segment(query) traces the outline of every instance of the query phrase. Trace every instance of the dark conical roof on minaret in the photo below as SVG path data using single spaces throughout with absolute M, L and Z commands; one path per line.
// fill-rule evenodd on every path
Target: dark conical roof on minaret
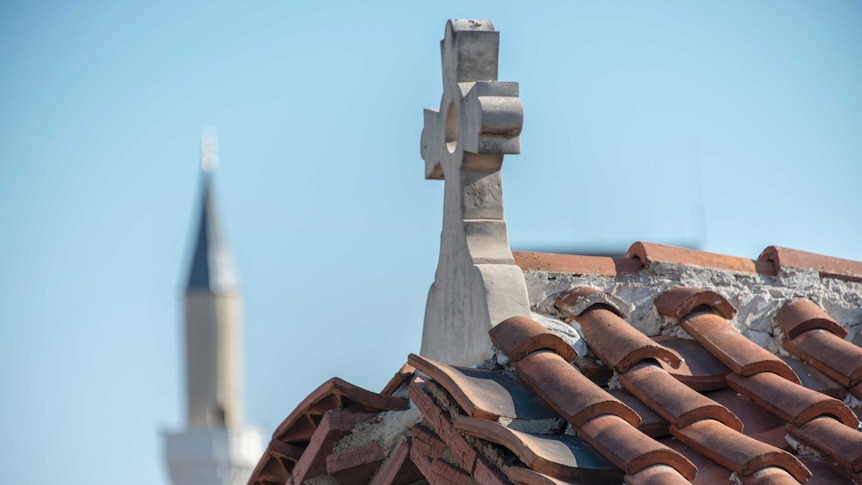
M 221 231 L 214 200 L 212 185 L 213 173 L 217 164 L 217 140 L 215 130 L 207 127 L 202 134 L 201 143 L 201 163 L 203 179 L 202 198 L 194 252 L 186 290 L 207 290 L 213 293 L 231 292 L 237 288 L 238 283 L 232 257 Z

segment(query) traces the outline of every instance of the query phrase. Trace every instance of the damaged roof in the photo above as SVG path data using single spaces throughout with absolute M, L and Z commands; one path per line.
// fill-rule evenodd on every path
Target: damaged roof
M 862 383 L 862 349 L 846 339 L 862 319 L 862 264 L 773 246 L 755 260 L 638 242 L 621 258 L 535 253 L 514 253 L 531 293 L 534 317 L 512 317 L 489 331 L 497 354 L 480 368 L 455 367 L 414 354 L 381 393 L 368 392 L 337 379 L 330 380 L 305 399 L 276 430 L 250 484 L 303 483 L 313 478 L 332 479 L 336 483 L 408 484 L 425 479 L 428 483 L 611 484 L 690 483 L 769 483 L 850 484 L 862 477 L 862 436 L 857 429 Z M 558 330 L 564 321 L 586 345 L 572 345 L 571 333 Z M 646 326 L 630 323 L 634 314 L 640 321 L 655 320 Z M 695 286 L 701 277 L 710 287 Z M 763 347 L 760 333 L 770 338 Z M 639 327 L 658 331 L 646 334 Z

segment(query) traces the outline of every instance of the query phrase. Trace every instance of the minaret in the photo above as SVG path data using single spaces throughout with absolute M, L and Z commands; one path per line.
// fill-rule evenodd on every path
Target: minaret
M 206 128 L 201 137 L 202 196 L 194 249 L 184 297 L 185 309 L 185 351 L 187 426 L 185 431 L 165 434 L 167 466 L 172 485 L 236 485 L 245 484 L 262 452 L 261 436 L 258 430 L 243 426 L 241 399 L 241 359 L 240 352 L 241 298 L 232 258 L 220 229 L 213 195 L 212 180 L 218 157 L 217 137 L 213 128 Z

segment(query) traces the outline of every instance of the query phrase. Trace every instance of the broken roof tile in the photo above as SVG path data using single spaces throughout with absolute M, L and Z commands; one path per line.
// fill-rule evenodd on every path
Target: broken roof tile
M 406 437 L 391 455 L 389 461 L 384 469 L 376 479 L 373 485 L 407 485 L 421 479 L 422 475 L 410 458 L 410 449 L 413 437 Z
M 419 410 L 433 427 L 437 435 L 449 448 L 463 470 L 472 471 L 475 465 L 477 454 L 473 448 L 458 432 L 452 423 L 451 418 L 435 401 L 427 392 L 421 382 L 417 381 L 412 383 L 408 391 L 411 398 Z
M 840 422 L 829 417 L 818 417 L 801 426 L 792 426 L 788 429 L 791 435 L 802 443 L 826 454 L 851 473 L 862 473 L 862 433 L 855 428 L 851 428 Z
M 758 256 L 758 261 L 771 261 L 779 272 L 783 267 L 817 270 L 821 276 L 851 281 L 862 281 L 862 262 L 843 259 L 792 249 L 775 246 L 769 246 Z
M 773 372 L 793 382 L 799 383 L 799 379 L 790 367 L 776 356 L 742 335 L 722 317 L 712 313 L 702 312 L 689 315 L 680 320 L 679 324 L 707 350 L 731 369 L 734 373 L 744 376 L 753 375 L 760 372 Z
M 656 297 L 654 301 L 654 307 L 663 315 L 680 319 L 702 306 L 707 306 L 726 319 L 732 319 L 736 314 L 736 308 L 722 295 L 714 291 L 680 286 L 675 286 Z
M 367 484 L 385 458 L 382 448 L 377 442 L 373 441 L 364 445 L 333 453 L 326 458 L 326 472 L 340 485 L 362 485 Z
M 750 376 L 744 377 L 733 374 L 727 375 L 727 382 L 730 388 L 751 399 L 760 406 L 792 424 L 801 425 L 819 416 L 829 415 L 834 417 L 848 426 L 855 428 L 859 423 L 854 413 L 841 401 L 791 382 L 771 372 L 765 372 Z
M 815 303 L 807 298 L 796 298 L 786 303 L 776 314 L 775 319 L 783 329 L 785 335 L 789 338 L 794 338 L 806 331 L 817 328 L 826 330 L 843 339 L 847 336 L 848 332 L 837 322 L 832 318 Z
M 725 376 L 731 372 L 729 368 L 702 347 L 697 341 L 677 338 L 668 336 L 657 336 L 652 338 L 669 350 L 677 353 L 681 359 L 679 367 L 675 369 L 661 360 L 656 361 L 664 370 L 689 387 L 700 392 L 718 390 L 726 387 Z
M 532 470 L 559 479 L 569 481 L 602 482 L 612 482 L 621 480 L 622 474 L 620 470 L 577 437 L 565 435 L 542 435 L 522 432 L 510 429 L 495 422 L 466 417 L 459 417 L 454 420 L 455 427 L 462 432 L 499 445 L 509 450 Z
M 567 273 L 578 275 L 606 275 L 613 276 L 623 274 L 631 274 L 638 273 L 642 268 L 641 262 L 626 258 L 616 258 L 600 256 L 591 256 L 529 252 L 513 252 L 515 263 L 524 271 L 537 271 Z
M 722 423 L 708 418 L 691 424 L 683 428 L 671 427 L 672 434 L 692 448 L 721 465 L 742 475 L 750 475 L 757 471 L 770 466 L 776 466 L 784 469 L 801 482 L 806 481 L 811 475 L 809 470 L 792 454 L 744 435 L 729 428 Z
M 645 359 L 661 359 L 676 369 L 680 364 L 680 359 L 677 354 L 667 349 L 632 326 L 613 312 L 599 306 L 595 306 L 580 315 L 577 319 L 581 326 L 582 333 L 591 351 L 610 367 L 619 372 L 624 372 L 633 365 Z
M 511 360 L 516 362 L 528 354 L 540 350 L 552 350 L 571 363 L 578 357 L 577 353 L 574 348 L 553 332 L 549 330 L 531 318 L 520 316 L 515 316 L 501 322 L 492 328 L 489 333 L 492 343 Z
M 495 420 L 501 416 L 513 419 L 543 419 L 557 417 L 553 410 L 526 387 L 523 383 L 505 375 L 501 372 L 482 369 L 461 368 L 447 365 L 411 353 L 408 359 L 411 364 L 445 388 L 469 416 Z
M 617 416 L 608 414 L 597 417 L 578 428 L 578 434 L 594 448 L 629 475 L 633 475 L 647 467 L 658 464 L 664 464 L 672 467 L 689 481 L 695 477 L 697 469 L 689 460 L 674 450 L 648 437 Z
M 783 341 L 784 348 L 805 362 L 811 365 L 842 385 L 850 387 L 862 382 L 862 349 L 828 331 L 820 329 L 813 329 L 800 334 L 795 338 L 788 338 Z
M 758 266 L 754 261 L 750 259 L 706 252 L 697 250 L 646 242 L 635 242 L 628 250 L 625 255 L 626 258 L 636 258 L 647 267 L 654 262 L 681 265 L 685 265 L 719 269 L 736 272 L 749 273 L 768 272 L 771 267 L 766 265 Z
M 375 414 L 363 413 L 355 413 L 337 409 L 326 412 L 323 417 L 318 427 L 315 431 L 304 453 L 297 462 L 292 474 L 296 483 L 301 483 L 305 480 L 326 473 L 326 461 L 332 450 L 334 444 L 351 432 L 356 425 L 372 418 Z
M 572 425 L 577 427 L 597 416 L 605 414 L 615 414 L 636 427 L 640 424 L 640 418 L 634 411 L 588 379 L 571 365 L 555 353 L 546 351 L 532 354 L 516 363 L 516 371 L 520 378 L 541 398 Z
M 406 363 L 394 374 L 393 378 L 392 378 L 381 391 L 380 394 L 384 396 L 392 396 L 399 388 L 408 383 L 410 379 L 413 375 L 415 370 L 410 364 Z
M 737 431 L 742 431 L 743 425 L 739 418 L 726 408 L 682 383 L 659 367 L 646 362 L 633 366 L 629 371 L 619 375 L 619 379 L 624 388 L 637 397 L 651 409 L 670 423 L 679 427 L 684 427 L 696 421 L 707 418 L 714 419 Z
M 510 485 L 510 483 L 498 468 L 498 467 L 492 464 L 485 458 L 480 456 L 477 459 L 473 474 L 474 479 L 481 485 Z

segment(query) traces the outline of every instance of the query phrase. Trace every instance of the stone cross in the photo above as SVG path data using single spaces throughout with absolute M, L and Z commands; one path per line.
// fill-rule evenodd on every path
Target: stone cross
M 420 151 L 424 160 L 426 179 L 445 179 L 444 216 L 440 255 L 434 283 L 429 291 L 420 354 L 452 364 L 473 365 L 491 356 L 491 347 L 487 331 L 502 320 L 515 315 L 529 315 L 530 309 L 523 275 L 514 262 L 508 242 L 503 207 L 500 171 L 504 154 L 519 154 L 523 112 L 517 82 L 497 82 L 499 37 L 492 22 L 481 20 L 449 20 L 441 46 L 443 77 L 443 93 L 439 109 L 425 109 Z

